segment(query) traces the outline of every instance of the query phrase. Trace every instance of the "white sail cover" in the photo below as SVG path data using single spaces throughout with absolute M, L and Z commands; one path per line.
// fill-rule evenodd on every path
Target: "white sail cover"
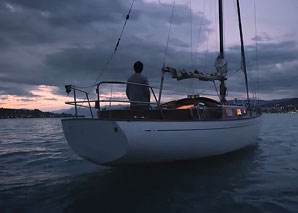
M 209 73 L 201 72 L 198 70 L 191 71 L 187 71 L 182 69 L 177 69 L 169 67 L 163 67 L 162 70 L 164 72 L 168 72 L 171 74 L 172 78 L 174 78 L 178 80 L 182 80 L 191 78 L 195 78 L 204 81 L 209 81 L 220 80 L 226 77 L 227 73 L 227 62 L 222 58 L 218 57 L 216 60 L 215 65 L 216 71 L 212 73 Z

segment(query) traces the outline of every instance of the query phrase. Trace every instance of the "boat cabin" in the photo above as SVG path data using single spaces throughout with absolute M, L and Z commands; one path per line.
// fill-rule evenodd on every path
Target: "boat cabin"
M 100 82 L 97 86 L 96 93 L 97 91 L 97 100 L 93 101 L 89 100 L 88 93 L 72 86 L 67 87 L 67 91 L 73 89 L 75 102 L 67 102 L 68 104 L 75 105 L 76 113 L 75 117 L 77 117 L 77 107 L 87 107 L 83 104 L 88 104 L 92 118 L 94 118 L 91 107 L 90 105 L 94 103 L 97 110 L 97 119 L 102 120 L 128 120 L 135 121 L 139 120 L 146 121 L 154 121 L 158 120 L 163 121 L 204 121 L 227 120 L 233 120 L 247 117 L 247 110 L 246 106 L 240 105 L 236 105 L 222 104 L 215 100 L 205 97 L 201 97 L 198 95 L 190 95 L 186 98 L 175 100 L 160 104 L 156 97 L 156 96 L 152 87 L 147 85 L 142 85 L 149 87 L 156 102 L 145 103 L 150 105 L 150 109 L 146 110 L 138 110 L 130 109 L 128 105 L 123 105 L 123 108 L 117 109 L 110 107 L 100 106 L 104 103 L 115 103 L 130 103 L 130 100 L 100 100 L 99 87 L 102 84 L 133 84 L 135 83 L 121 82 L 114 81 L 112 82 Z M 81 91 L 86 94 L 86 101 L 76 101 L 76 92 Z
M 153 108 L 148 110 L 142 110 L 120 109 L 106 109 L 98 111 L 98 119 L 105 120 L 155 120 L 178 121 L 203 121 L 226 120 L 237 119 L 245 117 L 247 113 L 247 109 L 243 106 L 223 105 L 214 100 L 204 97 L 199 98 L 186 98 L 165 103 L 161 105 L 161 110 L 157 108 Z

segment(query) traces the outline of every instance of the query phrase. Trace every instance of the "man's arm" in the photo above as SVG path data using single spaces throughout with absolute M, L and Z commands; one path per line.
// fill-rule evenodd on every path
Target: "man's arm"
M 149 87 L 146 87 L 145 90 L 145 96 L 147 101 L 150 102 L 150 91 Z M 145 82 L 144 84 L 149 85 L 149 82 L 147 78 L 146 77 Z
M 129 100 L 130 100 L 129 94 L 130 88 L 130 84 L 127 84 L 126 87 L 126 95 Z

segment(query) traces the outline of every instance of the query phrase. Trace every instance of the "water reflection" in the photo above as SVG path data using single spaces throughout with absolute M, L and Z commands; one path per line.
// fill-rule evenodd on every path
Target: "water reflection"
M 256 147 L 244 150 L 228 155 L 201 160 L 175 163 L 176 164 L 150 165 L 141 167 L 125 168 L 112 168 L 105 171 L 77 177 L 73 179 L 68 192 L 68 204 L 65 210 L 72 211 L 95 210 L 106 212 L 118 212 L 122 210 L 138 212 L 152 212 L 172 209 L 176 211 L 180 209 L 182 212 L 186 207 L 190 210 L 207 209 L 213 207 L 218 200 L 226 200 L 227 203 L 234 203 L 233 193 L 235 189 L 243 183 L 250 175 L 251 170 L 257 166 L 256 156 L 259 152 Z

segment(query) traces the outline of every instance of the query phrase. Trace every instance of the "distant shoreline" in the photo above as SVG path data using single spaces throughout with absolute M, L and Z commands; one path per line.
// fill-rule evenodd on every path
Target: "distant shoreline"
M 62 118 L 73 117 L 74 111 L 75 110 L 67 110 L 71 112 L 69 113 L 64 113 L 44 112 L 38 109 L 31 110 L 27 109 L 18 109 L 0 108 L 0 119 L 23 118 Z M 289 99 L 270 100 L 272 101 L 259 100 L 258 103 L 258 109 L 259 107 L 262 113 L 271 114 L 282 114 L 280 113 L 287 114 L 297 114 L 298 112 L 298 98 L 287 98 Z M 237 100 L 241 102 L 240 103 L 244 104 L 246 100 Z M 233 103 L 232 99 L 229 103 Z
M 11 117 L 13 118 L 0 118 L 0 120 L 16 119 L 45 119 L 60 118 L 71 118 L 69 117 L 23 117 L 17 118 Z M 73 117 L 72 115 L 71 117 Z
M 73 115 L 71 114 L 64 113 L 60 113 L 44 112 L 37 109 L 32 110 L 24 109 L 14 109 L 4 108 L 0 108 L 0 119 L 10 119 L 29 118 L 60 118 L 73 117 Z

